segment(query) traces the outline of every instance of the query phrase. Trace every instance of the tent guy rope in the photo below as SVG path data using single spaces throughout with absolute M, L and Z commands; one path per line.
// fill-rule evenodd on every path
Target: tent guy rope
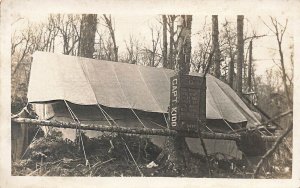
M 85 70 L 84 66 L 82 62 L 80 62 L 80 65 L 85 77 L 89 83 L 90 87 L 92 90 L 95 98 L 97 102 L 97 105 L 100 109 L 102 113 L 110 125 L 111 125 L 110 121 L 107 119 L 106 114 L 110 119 L 112 119 L 113 120 L 115 124 L 119 127 L 119 126 L 109 115 L 100 105 L 99 101 L 98 101 L 96 96 L 95 93 L 94 89 L 91 84 L 91 82 Z M 138 170 L 142 177 L 143 176 L 144 176 L 136 162 L 136 161 L 133 156 L 126 143 L 125 139 L 121 136 L 121 138 L 123 141 L 125 146 Z M 131 107 L 132 112 L 133 112 L 144 127 L 146 126 L 143 123 L 135 113 Z M 112 141 L 110 140 L 111 145 L 112 145 Z M 129 104 L 128 100 L 127 103 Z M 104 114 L 105 111 L 106 115 Z
M 89 166 L 90 169 L 90 164 L 86 156 L 85 148 L 84 145 L 81 132 L 80 126 L 79 125 L 79 133 L 80 137 L 79 136 L 82 145 L 84 156 L 86 162 L 86 166 Z M 73 121 L 79 123 L 79 124 L 80 125 L 80 121 L 79 120 L 75 114 L 65 100 L 64 101 L 73 119 Z

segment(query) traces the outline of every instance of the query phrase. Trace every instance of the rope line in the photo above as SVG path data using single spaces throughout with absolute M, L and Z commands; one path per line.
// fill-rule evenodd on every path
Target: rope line
M 82 137 L 80 126 L 80 122 L 79 120 L 73 111 L 67 103 L 65 99 L 64 101 L 73 119 L 73 121 L 78 123 L 79 125 L 79 135 L 80 135 L 79 139 L 80 139 L 83 150 L 84 156 L 86 162 L 86 166 L 89 166 L 90 169 L 90 165 L 88 160 L 86 156 L 86 153 Z M 73 117 L 72 115 L 73 113 Z
M 135 160 L 127 145 L 123 137 L 120 138 L 123 140 L 126 147 L 129 152 L 130 155 L 134 162 L 137 167 L 138 170 L 142 177 L 144 176 L 142 172 L 138 166 L 138 165 Z
M 35 134 L 31 142 L 27 147 L 22 156 L 21 159 L 21 161 L 27 152 L 31 144 L 32 144 L 36 137 L 38 133 L 41 128 L 40 126 L 39 128 Z
M 107 112 L 100 106 L 94 90 L 92 86 L 89 78 L 82 64 L 84 63 L 80 62 L 81 68 L 85 76 L 85 77 L 89 83 L 90 86 L 93 92 L 95 99 L 97 103 L 97 105 L 100 109 L 104 116 L 107 120 L 110 125 L 111 125 L 111 124 L 107 118 L 104 114 L 103 112 L 105 112 L 108 117 L 113 120 L 114 124 L 115 122 L 118 127 L 118 125 L 111 116 L 109 116 Z M 143 175 L 143 174 L 139 168 L 131 152 L 127 146 L 127 145 L 123 137 L 121 135 L 121 139 L 123 140 L 126 147 L 126 148 L 130 154 L 130 155 L 132 158 L 137 168 L 141 175 L 142 177 Z M 114 73 L 117 79 L 121 89 L 122 89 L 123 95 L 126 97 L 122 88 L 121 87 L 120 83 L 116 74 L 115 70 L 113 68 L 114 72 Z M 138 117 L 137 117 L 144 127 L 145 127 L 144 125 Z M 128 100 L 126 99 L 127 101 L 128 105 L 129 104 Z M 134 112 L 132 109 L 131 110 Z M 135 113 L 134 114 L 137 116 Z M 93 64 L 92 65 L 93 67 Z
M 130 105 L 130 109 L 134 114 L 137 118 L 139 122 L 143 125 L 144 128 L 146 128 L 146 126 L 144 124 L 134 111 L 128 100 L 128 99 L 125 94 L 120 82 L 116 73 L 115 68 L 113 68 L 114 74 L 118 83 L 119 86 L 126 101 L 128 105 L 129 107 Z
M 73 115 L 73 112 L 65 100 L 64 101 L 69 112 L 74 122 L 77 122 L 75 121 L 79 122 L 79 121 L 75 115 L 74 113 Z M 76 130 L 75 131 L 76 135 L 81 133 L 79 132 L 82 130 L 78 129 L 78 125 L 76 123 Z M 77 119 L 76 121 L 74 120 Z
M 165 113 L 163 113 L 163 116 L 166 123 L 168 129 L 170 127 L 167 119 Z
M 126 141 L 125 140 L 122 136 L 120 136 L 123 141 L 125 146 L 126 146 L 126 148 L 130 155 L 133 161 L 142 177 L 144 176 L 138 165 L 131 152 L 128 146 L 127 145 Z M 101 110 L 102 111 L 111 119 L 112 119 L 112 120 L 116 125 L 116 126 L 120 127 L 114 119 L 112 118 L 111 117 L 98 103 L 98 106 Z
M 103 109 L 99 104 L 98 102 L 97 104 L 98 108 L 99 108 L 106 120 L 109 124 L 110 125 L 112 126 L 111 122 L 109 120 L 105 114 Z M 110 119 L 112 119 L 111 117 Z
M 205 126 L 210 132 L 215 133 L 215 132 L 206 125 Z
M 141 124 L 142 124 L 144 128 L 147 128 L 145 125 L 138 116 L 132 108 L 130 108 L 133 113 Z
M 150 120 L 151 122 L 160 127 L 164 129 L 166 129 L 166 126 L 165 128 L 162 124 L 161 126 L 160 124 Z

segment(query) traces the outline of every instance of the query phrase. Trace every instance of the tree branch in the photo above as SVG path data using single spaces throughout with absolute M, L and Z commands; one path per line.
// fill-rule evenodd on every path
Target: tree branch
M 282 135 L 277 139 L 275 143 L 270 150 L 267 151 L 263 157 L 262 157 L 257 165 L 253 175 L 254 178 L 257 178 L 259 171 L 263 164 L 265 160 L 267 160 L 274 152 L 277 148 L 282 142 L 283 140 L 287 135 L 293 128 L 293 124 L 290 124 L 290 125 Z

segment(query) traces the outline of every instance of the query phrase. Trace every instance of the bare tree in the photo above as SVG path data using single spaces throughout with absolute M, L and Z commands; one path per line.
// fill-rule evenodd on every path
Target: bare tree
M 145 45 L 143 49 L 141 50 L 142 60 L 147 65 L 153 67 L 157 67 L 160 62 L 162 58 L 162 56 L 160 52 L 159 54 L 160 45 L 161 39 L 160 41 L 161 31 L 161 27 L 151 25 L 150 27 L 151 37 L 151 45 Z
M 111 61 L 113 61 L 115 56 L 114 57 L 113 43 L 111 39 L 110 33 L 106 33 L 108 32 L 106 30 L 102 30 L 98 29 L 96 31 L 98 38 L 98 42 L 95 42 L 96 46 L 97 45 L 95 50 L 96 50 L 97 53 L 96 58 L 99 59 Z
M 248 72 L 247 83 L 248 91 L 251 91 L 252 85 L 251 81 L 252 79 L 251 80 L 252 74 L 252 41 L 251 39 L 249 46 L 249 57 L 248 68 Z
M 35 42 L 36 46 L 36 50 L 43 51 L 50 51 L 54 52 L 55 48 L 55 40 L 59 33 L 59 31 L 57 27 L 58 24 L 56 19 L 54 18 L 57 16 L 53 15 L 49 15 L 48 20 L 48 22 L 44 24 L 41 24 L 40 29 L 40 33 L 37 41 Z
M 168 63 L 169 67 L 167 68 L 174 69 L 174 57 L 176 53 L 175 46 L 175 41 L 174 37 L 176 33 L 176 31 L 174 31 L 174 27 L 176 18 L 178 16 L 174 15 L 168 15 L 168 19 L 169 33 L 169 48 Z
M 12 86 L 11 90 L 12 102 L 13 105 L 12 110 L 17 112 L 19 110 L 26 104 L 27 98 L 26 98 L 30 72 L 31 66 L 31 60 L 32 60 L 31 56 L 36 50 L 43 51 L 49 46 L 50 40 L 53 36 L 53 31 L 51 31 L 52 35 L 51 33 L 49 37 L 49 31 L 46 27 L 50 27 L 48 23 L 44 24 L 34 24 L 28 23 L 28 26 L 19 33 L 15 32 L 12 36 L 11 43 L 11 61 L 12 59 L 11 66 L 11 80 Z
M 97 15 L 95 14 L 83 14 L 82 17 L 80 29 L 80 39 L 79 52 L 79 56 L 90 58 L 93 58 L 93 54 L 95 50 L 94 48 L 95 38 L 95 34 L 97 26 Z
M 163 67 L 167 68 L 168 66 L 168 59 L 167 54 L 168 56 L 167 51 L 168 46 L 167 39 L 167 17 L 166 15 L 162 15 L 163 27 L 163 48 L 162 52 L 163 60 Z
M 12 57 L 12 60 L 15 61 L 16 64 L 13 70 L 12 71 L 12 75 L 14 75 L 20 66 L 26 56 L 29 54 L 30 50 L 30 46 L 32 45 L 31 41 L 33 34 L 33 32 L 29 26 L 26 30 L 23 31 L 21 35 L 21 39 L 19 39 L 19 42 L 15 42 L 14 43 L 15 39 L 12 39 L 11 49 L 13 54 L 11 54 L 16 56 L 17 57 Z M 19 45 L 20 49 L 18 53 L 16 53 L 16 47 L 18 47 Z
M 113 26 L 111 15 L 107 16 L 106 14 L 103 14 L 103 17 L 105 22 L 105 26 L 108 28 L 110 35 L 113 45 L 114 57 L 114 61 L 116 61 L 117 63 L 118 59 L 118 48 L 116 43 L 115 34 L 115 28 Z
M 131 35 L 130 34 L 129 41 L 128 43 L 125 39 L 124 43 L 125 42 L 127 54 L 124 56 L 126 56 L 124 61 L 132 64 L 136 64 L 138 63 L 140 47 L 140 43 L 139 43 L 138 39 L 135 38 Z
M 55 27 L 59 32 L 59 36 L 62 38 L 63 42 L 63 53 L 67 55 L 71 54 L 72 55 L 76 55 L 76 51 L 78 46 L 79 46 L 80 36 L 80 31 L 81 19 L 79 15 L 65 15 L 57 14 L 59 15 L 55 15 L 51 18 L 50 23 L 52 22 Z
M 193 68 L 195 72 L 203 72 L 203 74 L 205 70 L 208 62 L 208 57 L 212 48 L 211 41 L 212 41 L 211 32 L 211 27 L 208 26 L 206 22 L 206 18 L 205 16 L 205 21 L 203 25 L 202 24 L 202 29 L 198 32 L 195 34 L 199 36 L 198 43 L 198 44 L 194 50 L 191 63 L 192 67 Z
M 177 48 L 178 54 L 176 54 L 176 60 L 175 71 L 179 74 L 188 74 L 190 69 L 189 57 L 191 52 L 191 32 L 192 16 L 188 16 L 182 15 L 180 18 L 178 26 L 178 30 Z M 169 137 L 166 143 L 168 155 L 168 159 L 169 165 L 173 165 L 173 170 L 177 172 L 181 173 L 184 168 L 186 168 L 190 158 L 190 152 L 186 143 L 184 137 Z
M 236 44 L 235 46 L 236 40 L 236 34 L 237 33 L 233 32 L 233 29 L 228 21 L 225 18 L 225 23 L 223 24 L 224 32 L 223 36 L 222 35 L 222 39 L 223 37 L 225 42 L 227 47 L 223 51 L 226 57 L 227 56 L 229 58 L 228 69 L 228 83 L 233 89 L 233 82 L 235 73 L 234 72 L 234 63 L 236 52 Z
M 273 34 L 275 34 L 278 46 L 278 51 L 280 56 L 280 60 L 282 75 L 282 79 L 287 100 L 290 107 L 291 109 L 292 107 L 292 101 L 290 96 L 289 89 L 287 83 L 288 77 L 286 73 L 285 63 L 284 60 L 282 47 L 283 37 L 287 28 L 288 20 L 289 19 L 286 19 L 284 25 L 279 22 L 278 21 L 276 18 L 272 17 L 270 17 L 271 22 L 271 26 L 270 26 L 264 22 L 264 23 L 269 29 Z
M 14 55 L 15 51 L 16 53 L 16 48 L 22 44 L 22 43 L 25 39 L 24 37 L 20 37 L 16 35 L 16 31 L 15 31 L 12 36 L 11 41 L 11 55 Z
M 160 32 L 157 28 L 156 31 L 156 35 L 154 32 L 154 28 L 152 27 L 149 29 L 151 30 L 152 42 L 151 58 L 150 66 L 153 66 L 151 67 L 155 66 L 155 57 L 157 53 L 158 49 L 159 45 L 158 47 L 160 40 Z
M 220 78 L 221 74 L 220 67 L 220 56 L 221 54 L 219 46 L 219 36 L 218 21 L 218 17 L 217 15 L 213 15 L 212 18 L 212 47 L 214 50 L 214 54 L 213 58 L 214 64 L 214 75 L 218 78 Z
M 242 74 L 243 70 L 244 56 L 244 45 L 243 32 L 243 28 L 244 22 L 243 24 L 244 16 L 242 15 L 238 15 L 237 18 L 237 48 L 238 52 L 237 57 L 237 90 L 238 94 L 242 95 Z

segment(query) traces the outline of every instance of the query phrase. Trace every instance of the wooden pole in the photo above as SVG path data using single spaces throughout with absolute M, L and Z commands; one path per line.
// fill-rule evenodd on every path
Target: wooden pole
M 52 127 L 63 128 L 76 129 L 80 127 L 81 130 L 89 130 L 105 132 L 113 132 L 129 134 L 149 135 L 168 136 L 173 136 L 171 137 L 177 136 L 195 138 L 200 138 L 197 132 L 193 131 L 181 132 L 183 131 L 178 132 L 174 130 L 164 129 L 139 128 L 131 128 L 115 126 L 111 126 L 95 124 L 83 124 L 68 122 L 54 121 L 25 118 L 12 118 L 11 121 L 17 123 L 21 123 L 22 125 L 43 126 L 48 126 Z M 202 132 L 202 137 L 205 139 L 215 139 L 232 140 L 236 141 L 240 139 L 240 135 L 236 134 L 214 133 Z M 274 141 L 278 138 L 275 136 L 263 136 L 262 138 L 266 141 Z

